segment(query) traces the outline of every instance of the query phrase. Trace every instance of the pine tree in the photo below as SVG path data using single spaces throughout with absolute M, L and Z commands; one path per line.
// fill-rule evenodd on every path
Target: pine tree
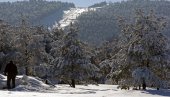
M 167 59 L 168 55 L 167 54 L 167 39 L 161 31 L 165 28 L 166 24 L 165 19 L 162 17 L 157 17 L 152 11 L 147 15 L 141 10 L 137 10 L 136 13 L 135 21 L 133 20 L 132 22 L 128 23 L 122 18 L 119 19 L 120 26 L 123 32 L 121 37 L 120 44 L 120 51 L 113 57 L 114 65 L 118 65 L 117 66 L 116 70 L 114 67 L 112 75 L 115 75 L 119 76 L 119 81 L 120 79 L 127 80 L 132 80 L 127 83 L 133 85 L 133 81 L 136 80 L 141 80 L 136 84 L 144 86 L 143 87 L 145 90 L 147 85 L 148 86 L 160 87 L 162 84 L 160 80 L 165 80 L 166 67 L 168 66 Z M 158 83 L 150 83 L 154 81 Z M 144 75 L 146 76 L 144 78 L 143 74 Z
M 20 32 L 19 33 L 19 37 L 18 42 L 19 40 L 19 44 L 18 48 L 20 52 L 22 55 L 22 66 L 26 67 L 25 68 L 25 74 L 28 75 L 33 75 L 32 65 L 31 67 L 30 63 L 31 64 L 32 57 L 33 59 L 33 54 L 31 50 L 31 43 L 33 43 L 33 32 L 31 32 L 31 27 L 27 25 L 26 21 L 27 20 L 23 19 L 22 18 L 21 25 L 19 28 Z
M 85 49 L 83 49 L 82 44 L 78 39 L 77 28 L 74 27 L 72 23 L 70 25 L 70 32 L 65 35 L 63 39 L 63 44 L 61 48 L 61 57 L 59 58 L 57 63 L 55 67 L 55 72 L 58 77 L 68 83 L 71 87 L 75 88 L 75 85 L 77 81 L 79 82 L 88 79 L 90 77 L 94 77 L 96 73 L 97 70 L 98 72 L 98 69 L 95 65 L 91 64 L 90 59 L 86 54 Z
M 58 58 L 60 56 L 60 52 L 61 46 L 63 41 L 62 40 L 65 34 L 62 28 L 61 27 L 57 27 L 53 29 L 52 28 L 51 34 L 48 36 L 51 38 L 51 42 L 48 44 L 51 46 L 50 53 L 54 58 Z M 48 46 L 47 48 L 49 48 Z

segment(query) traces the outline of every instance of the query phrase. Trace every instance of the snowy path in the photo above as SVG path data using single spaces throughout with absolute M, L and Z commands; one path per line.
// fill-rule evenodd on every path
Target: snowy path
M 26 92 L 4 91 L 0 91 L 0 97 L 170 97 L 170 90 L 159 90 L 161 91 L 153 90 L 144 91 L 126 90 L 119 90 L 115 87 L 117 86 L 109 85 L 101 85 L 97 86 L 93 85 L 85 86 L 77 85 L 75 89 L 71 88 L 67 85 L 58 85 L 56 89 L 55 87 L 55 93 L 42 93 L 30 92 Z
M 62 20 L 59 21 L 60 26 L 61 28 L 65 28 L 67 26 L 72 22 L 74 23 L 77 17 L 79 16 L 84 12 L 88 12 L 88 10 L 96 10 L 96 8 L 71 8 L 70 10 L 66 11 L 64 11 L 64 15 Z M 57 22 L 53 27 L 57 27 L 58 26 Z

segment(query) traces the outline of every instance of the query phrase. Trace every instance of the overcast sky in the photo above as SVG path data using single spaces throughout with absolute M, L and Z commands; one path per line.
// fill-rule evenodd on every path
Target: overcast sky
M 104 1 L 110 2 L 109 1 L 115 2 L 120 1 L 122 0 L 45 0 L 48 1 L 58 1 L 69 2 L 73 2 L 76 6 L 81 7 L 86 7 L 95 3 L 101 2 Z M 0 2 L 4 2 L 11 1 L 9 2 L 18 1 L 24 1 L 22 0 L 0 0 Z

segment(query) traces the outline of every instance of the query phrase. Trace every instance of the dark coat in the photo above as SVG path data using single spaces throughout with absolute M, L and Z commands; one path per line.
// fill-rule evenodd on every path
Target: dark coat
M 5 72 L 5 75 L 7 72 L 8 75 L 12 75 L 16 76 L 18 74 L 17 67 L 16 65 L 10 62 L 8 65 L 7 63 L 7 65 L 4 72 Z

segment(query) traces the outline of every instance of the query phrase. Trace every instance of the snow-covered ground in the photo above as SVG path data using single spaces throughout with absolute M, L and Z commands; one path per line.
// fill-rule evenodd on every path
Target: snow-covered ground
M 92 85 L 85 86 L 81 85 L 77 85 L 76 88 L 72 88 L 67 85 L 57 85 L 57 86 L 54 90 L 54 91 L 50 93 L 36 92 L 12 91 L 4 91 L 0 90 L 0 97 L 170 97 L 170 90 L 159 90 L 159 91 L 151 89 L 146 91 L 130 90 L 122 90 L 115 88 L 118 86 L 110 85 L 98 85 L 100 86 Z
M 70 10 L 64 11 L 64 15 L 62 20 L 59 21 L 60 26 L 61 28 L 65 28 L 67 26 L 72 22 L 74 23 L 77 17 L 79 16 L 84 12 L 89 12 L 87 11 L 91 10 L 95 11 L 97 9 L 95 8 L 71 8 Z M 57 22 L 53 27 L 57 27 L 58 26 Z
M 17 80 L 17 85 L 15 89 L 9 90 L 5 89 L 5 90 L 1 88 L 0 91 L 0 97 L 170 97 L 170 90 L 163 90 L 149 89 L 145 91 L 133 90 L 123 90 L 117 89 L 117 86 L 115 85 L 98 85 L 100 86 L 92 85 L 87 85 L 89 86 L 81 85 L 76 85 L 76 88 L 72 88 L 68 85 L 56 85 L 56 87 L 53 87 L 55 86 L 45 84 L 43 80 L 39 78 L 27 76 L 23 75 L 25 76 L 17 76 L 16 82 Z M 0 74 L 0 86 L 3 87 L 3 85 L 6 86 L 6 76 Z
M 16 79 L 16 88 L 15 88 L 10 91 L 21 91 L 34 92 L 32 91 L 41 92 L 52 92 L 50 91 L 54 90 L 54 86 L 45 84 L 44 82 L 45 81 L 41 79 L 36 77 L 32 77 L 24 75 L 24 77 L 22 74 L 21 76 L 17 76 Z M 0 75 L 0 90 L 8 88 L 7 87 L 6 85 L 7 77 L 1 74 Z

